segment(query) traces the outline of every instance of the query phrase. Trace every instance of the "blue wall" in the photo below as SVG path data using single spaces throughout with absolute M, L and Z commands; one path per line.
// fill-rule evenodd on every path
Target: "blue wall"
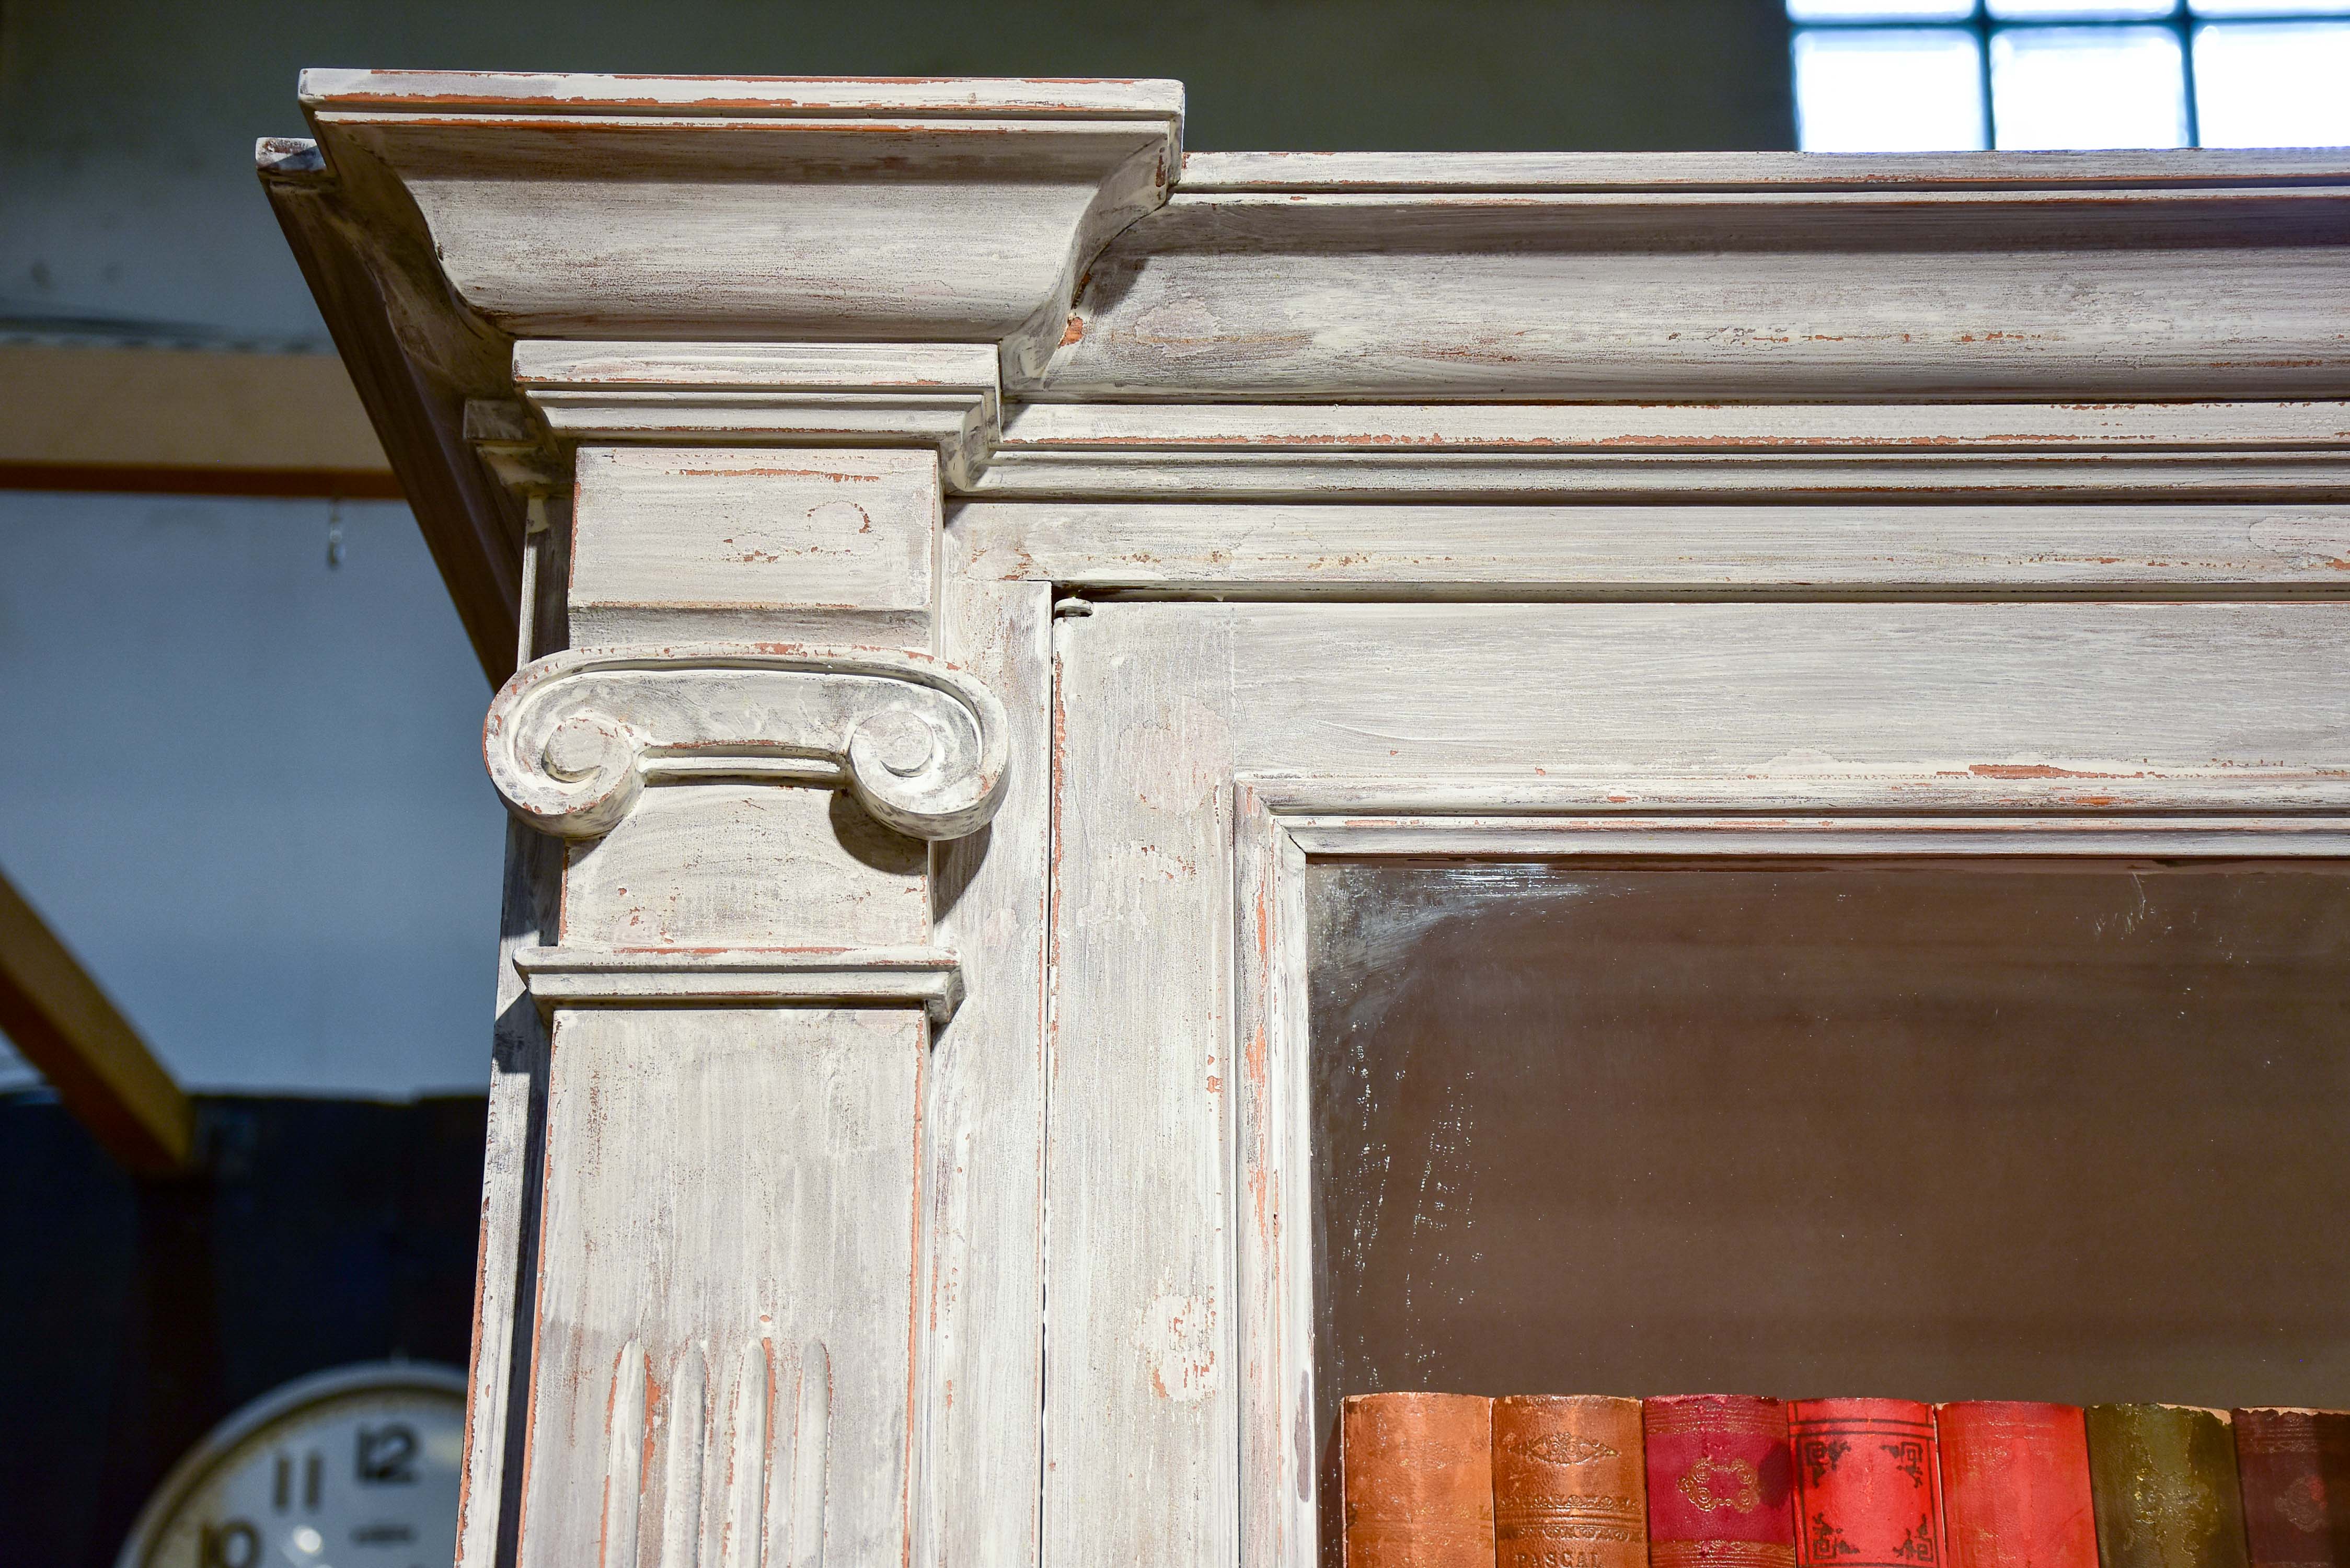
M 406 508 L 395 503 L 343 504 L 341 566 L 328 566 L 328 502 L 0 493 L 0 867 L 77 951 L 182 1082 L 196 1086 L 390 1096 L 485 1085 L 504 816 L 480 763 L 478 731 L 488 691 Z

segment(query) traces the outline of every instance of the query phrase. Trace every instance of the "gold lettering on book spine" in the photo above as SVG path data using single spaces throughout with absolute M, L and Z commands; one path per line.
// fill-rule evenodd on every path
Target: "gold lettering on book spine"
M 1649 1552 L 1650 1568 L 1793 1568 L 1794 1554 L 1792 1545 L 1741 1541 L 1709 1540 L 1684 1542 L 1651 1541 Z

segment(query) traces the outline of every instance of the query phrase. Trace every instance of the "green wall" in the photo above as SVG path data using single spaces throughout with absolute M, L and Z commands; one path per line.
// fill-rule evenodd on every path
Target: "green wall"
M 252 138 L 298 132 L 294 72 L 303 65 L 780 74 L 969 74 L 1173 77 L 1188 83 L 1192 150 L 1620 150 L 1788 148 L 1794 139 L 1782 0 L 1095 0 L 1087 4 L 968 0 L 668 0 L 664 3 L 309 0 L 295 5 L 250 0 L 5 0 L 0 6 L 0 317 L 129 318 L 188 324 L 286 346 L 324 347 L 317 323 L 250 173 Z

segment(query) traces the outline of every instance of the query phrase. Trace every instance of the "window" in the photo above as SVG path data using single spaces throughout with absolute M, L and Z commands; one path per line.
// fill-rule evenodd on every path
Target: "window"
M 1794 29 L 1794 67 L 1800 147 L 1819 151 L 2304 146 L 2350 143 L 2350 0 L 1787 0 Z

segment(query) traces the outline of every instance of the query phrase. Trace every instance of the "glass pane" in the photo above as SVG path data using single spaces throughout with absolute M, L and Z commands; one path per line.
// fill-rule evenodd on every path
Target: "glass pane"
M 2350 0 L 2189 0 L 2189 9 L 2197 16 L 2223 17 L 2252 16 L 2315 15 L 2350 16 Z
M 1981 98 L 1980 45 L 1972 31 L 1951 28 L 1849 29 L 1799 30 L 1794 47 L 1799 147 L 1807 151 L 1980 150 L 1986 145 Z
M 1410 1387 L 1485 1394 L 1733 1392 L 2350 1407 L 2350 1248 L 2338 1244 L 2350 1184 L 2350 873 L 2340 867 L 2192 869 L 1943 860 L 1886 864 L 1574 866 L 1313 862 L 1308 869 L 1318 1417 L 1326 1437 L 1341 1395 Z
M 2153 26 L 2018 27 L 2001 29 L 1991 39 L 1992 99 L 1999 149 L 2168 148 L 2188 144 L 2184 80 L 2179 40 L 2172 29 Z
M 2197 104 L 2202 144 L 2224 147 L 2322 146 L 2350 144 L 2350 22 L 2203 25 L 2197 27 L 2194 39 Z
M 2046 21 L 2135 20 L 2171 17 L 2178 10 L 2178 0 L 1987 0 L 1988 15 L 1995 20 Z
M 1788 16 L 1796 23 L 1874 21 L 1944 22 L 1965 21 L 1974 16 L 1974 0 L 1788 0 Z

